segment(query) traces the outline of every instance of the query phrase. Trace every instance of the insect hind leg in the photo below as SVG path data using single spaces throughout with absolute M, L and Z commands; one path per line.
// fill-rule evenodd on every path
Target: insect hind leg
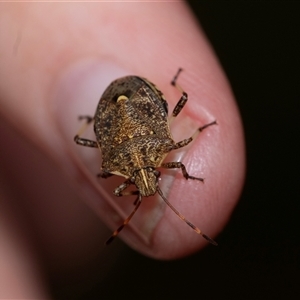
M 79 132 L 75 135 L 74 139 L 75 143 L 80 144 L 78 145 L 84 146 L 98 148 L 98 145 L 96 141 L 94 141 L 80 137 L 87 128 L 94 120 L 94 118 L 90 116 L 79 116 L 79 120 L 81 120 L 86 119 L 86 123 L 80 128 Z
M 93 120 L 94 122 L 94 117 L 93 117 L 86 115 L 81 115 L 77 118 L 80 120 L 84 120 L 85 119 L 87 124 L 90 124 Z
M 177 80 L 180 74 L 183 70 L 182 68 L 179 68 L 171 83 L 174 86 L 183 94 L 173 110 L 172 115 L 169 120 L 170 123 L 181 111 L 185 105 L 188 99 L 188 95 L 187 94 L 183 89 L 177 82 Z M 197 129 L 195 133 L 190 138 L 180 142 L 175 145 L 178 146 L 174 149 L 177 149 L 185 146 L 191 142 L 196 136 L 206 128 L 217 123 L 218 122 L 214 121 L 201 127 Z
M 182 95 L 178 102 L 173 110 L 172 114 L 169 120 L 170 124 L 172 122 L 175 117 L 179 114 L 185 105 L 188 99 L 188 95 L 181 87 L 177 82 L 179 75 L 182 71 L 182 68 L 179 68 L 176 74 L 171 82 L 171 84 L 177 88 L 180 91 Z

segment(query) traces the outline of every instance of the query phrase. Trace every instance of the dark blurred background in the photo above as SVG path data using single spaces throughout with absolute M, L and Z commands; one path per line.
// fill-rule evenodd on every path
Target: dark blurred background
M 122 245 L 120 240 L 116 241 L 118 247 L 124 247 L 123 253 L 118 255 L 113 268 L 104 278 L 102 272 L 86 275 L 93 278 L 93 283 L 86 286 L 68 287 L 54 287 L 53 294 L 55 298 L 98 299 L 194 299 L 300 299 L 300 211 L 300 199 L 297 184 L 299 148 L 299 129 L 300 75 L 300 5 L 296 2 L 232 2 L 188 1 L 201 24 L 216 52 L 232 86 L 243 119 L 247 148 L 247 177 L 243 193 L 231 219 L 222 234 L 217 237 L 219 247 L 208 247 L 199 253 L 177 261 L 167 262 L 156 261 L 145 257 Z

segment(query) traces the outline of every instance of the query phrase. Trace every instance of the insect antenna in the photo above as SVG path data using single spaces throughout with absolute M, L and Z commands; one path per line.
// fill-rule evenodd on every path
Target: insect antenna
M 110 244 L 119 233 L 129 222 L 135 213 L 138 209 L 141 203 L 142 198 L 141 195 L 142 194 L 139 194 L 135 202 L 136 204 L 134 209 L 131 214 L 127 217 L 123 223 L 118 229 L 114 231 L 110 238 L 107 240 L 105 244 L 107 245 Z
M 175 208 L 166 198 L 163 194 L 160 188 L 157 185 L 157 190 L 159 194 L 168 206 L 174 211 L 176 215 L 188 225 L 198 234 L 202 235 L 207 241 L 216 246 L 218 245 L 215 241 L 206 235 L 197 227 L 189 221 L 181 214 Z

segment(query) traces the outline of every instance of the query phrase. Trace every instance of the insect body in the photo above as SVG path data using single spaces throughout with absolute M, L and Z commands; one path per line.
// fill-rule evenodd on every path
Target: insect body
M 169 168 L 181 168 L 184 178 L 202 181 L 204 179 L 195 177 L 189 175 L 184 165 L 180 162 L 164 162 L 166 155 L 171 151 L 185 146 L 190 143 L 197 134 L 209 126 L 216 124 L 215 121 L 198 128 L 194 135 L 187 139 L 176 143 L 172 138 L 170 131 L 168 119 L 168 105 L 162 93 L 154 84 L 143 78 L 135 76 L 128 76 L 113 81 L 104 92 L 100 100 L 94 117 L 83 116 L 79 119 L 86 119 L 88 124 L 94 121 L 94 130 L 97 141 L 88 140 L 80 137 L 81 131 L 74 137 L 75 143 L 85 146 L 101 148 L 102 157 L 102 165 L 100 177 L 105 178 L 116 175 L 125 177 L 125 181 L 113 191 L 116 196 L 137 195 L 134 210 L 124 222 L 112 235 L 106 243 L 110 243 L 130 220 L 142 202 L 142 197 L 152 196 L 157 192 L 172 210 L 184 221 L 199 234 L 216 246 L 218 244 L 181 215 L 164 196 L 158 184 L 160 173 L 157 169 L 158 167 Z M 183 94 L 172 112 L 172 117 L 176 117 L 181 111 L 188 99 L 187 95 L 176 82 L 181 69 L 179 69 L 172 82 Z M 133 184 L 137 187 L 136 191 L 125 192 L 126 188 Z

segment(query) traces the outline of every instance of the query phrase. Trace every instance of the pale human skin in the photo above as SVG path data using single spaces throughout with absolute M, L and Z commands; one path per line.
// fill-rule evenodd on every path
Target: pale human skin
M 95 252 L 110 235 L 104 225 L 100 229 L 99 220 L 103 219 L 114 231 L 132 210 L 133 199 L 116 198 L 112 192 L 124 179 L 112 178 L 99 180 L 95 176 L 101 165 L 92 158 L 101 156 L 97 150 L 74 145 L 73 138 L 82 124 L 76 118 L 81 114 L 93 115 L 102 92 L 111 81 L 123 75 L 137 75 L 146 77 L 157 85 L 165 93 L 170 112 L 180 98 L 180 93 L 169 84 L 179 66 L 184 69 L 177 82 L 188 92 L 189 100 L 179 117 L 172 122 L 174 138 L 178 141 L 191 136 L 196 128 L 217 119 L 218 125 L 208 128 L 179 156 L 192 176 L 205 177 L 205 183 L 184 180 L 180 170 L 166 171 L 160 182 L 160 187 L 171 203 L 188 219 L 211 237 L 218 241 L 217 235 L 225 226 L 237 201 L 243 185 L 245 169 L 244 139 L 240 117 L 228 82 L 209 44 L 189 10 L 183 2 L 170 3 L 34 3 L 14 4 L 4 3 L 0 5 L 0 67 L 1 165 L 1 214 L 0 229 L 1 233 L 0 264 L 1 297 L 20 298 L 48 298 L 47 293 L 35 249 L 39 246 L 29 233 L 35 227 L 42 233 L 40 242 L 47 251 L 47 258 L 62 261 L 60 268 L 65 269 L 74 262 L 84 261 L 90 248 Z M 129 246 L 148 256 L 160 259 L 175 259 L 197 251 L 208 244 L 206 240 L 199 236 L 175 215 L 158 197 L 154 199 L 146 198 L 128 227 L 118 234 Z M 16 209 L 16 203 L 23 203 L 27 207 L 32 207 L 29 214 Z M 31 224 L 27 226 L 26 221 L 29 217 Z M 119 219 L 115 213 L 121 213 Z

